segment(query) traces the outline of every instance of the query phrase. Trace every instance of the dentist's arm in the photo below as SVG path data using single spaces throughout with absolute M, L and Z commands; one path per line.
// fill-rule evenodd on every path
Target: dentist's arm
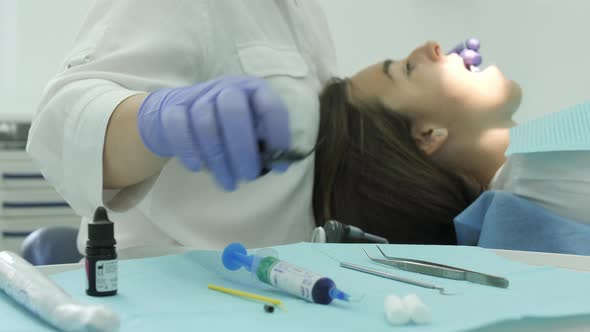
M 114 111 L 109 121 L 106 133 L 104 150 L 103 155 L 103 187 L 106 189 L 121 189 L 140 182 L 155 174 L 160 171 L 168 159 L 157 156 L 146 148 L 140 138 L 137 123 L 137 116 L 140 106 L 148 94 L 138 94 L 125 99 Z
M 103 187 L 108 188 L 121 188 L 137 183 L 158 172 L 169 157 L 176 157 L 187 170 L 195 172 L 207 169 L 223 189 L 230 191 L 236 190 L 239 181 L 252 181 L 259 177 L 262 168 L 259 147 L 261 140 L 269 151 L 290 149 L 290 136 L 288 111 L 280 99 L 262 79 L 245 76 L 230 76 L 191 86 L 157 90 L 147 95 L 138 95 L 128 98 L 118 106 L 111 118 L 106 134 L 104 152 L 104 174 Z M 273 165 L 274 171 L 286 171 L 287 164 Z

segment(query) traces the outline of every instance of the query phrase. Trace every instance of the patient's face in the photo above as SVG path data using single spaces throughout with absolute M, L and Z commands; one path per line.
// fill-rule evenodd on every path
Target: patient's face
M 509 121 L 520 104 L 521 90 L 518 84 L 507 79 L 496 66 L 491 66 L 478 73 L 472 73 L 464 67 L 462 58 L 455 54 L 445 56 L 437 43 L 429 42 L 417 48 L 406 58 L 396 61 L 381 62 L 368 67 L 356 74 L 351 80 L 351 95 L 353 99 L 377 98 L 393 109 L 406 114 L 415 120 L 429 121 L 438 123 L 449 128 L 471 127 L 475 124 Z

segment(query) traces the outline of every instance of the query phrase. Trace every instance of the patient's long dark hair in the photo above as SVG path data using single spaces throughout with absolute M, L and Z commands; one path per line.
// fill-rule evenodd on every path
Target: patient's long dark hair
M 456 244 L 453 218 L 474 201 L 481 192 L 479 188 L 457 173 L 440 165 L 418 148 L 411 134 L 411 121 L 401 114 L 393 111 L 377 101 L 351 102 L 348 94 L 349 84 L 347 80 L 331 79 L 320 96 L 320 123 L 318 140 L 323 140 L 316 151 L 313 202 L 316 222 L 319 226 L 331 219 L 361 227 L 364 231 L 386 237 L 391 243 Z

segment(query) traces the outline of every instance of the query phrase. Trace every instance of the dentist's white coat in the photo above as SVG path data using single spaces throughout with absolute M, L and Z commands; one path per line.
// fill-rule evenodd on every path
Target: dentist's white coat
M 132 95 L 161 88 L 191 85 L 223 75 L 244 73 L 266 78 L 288 106 L 294 144 L 301 149 L 312 148 L 316 139 L 319 116 L 318 94 L 324 82 L 334 74 L 335 58 L 325 19 L 318 5 L 314 1 L 228 0 L 102 0 L 96 2 L 61 70 L 48 85 L 30 131 L 27 150 L 46 178 L 83 218 L 78 244 L 82 250 L 86 239 L 86 223 L 97 206 L 104 205 L 111 209 L 110 217 L 114 221 L 119 248 L 161 245 L 180 245 L 217 250 L 232 241 L 239 241 L 252 248 L 309 240 L 314 224 L 312 211 L 313 157 L 294 165 L 283 175 L 270 174 L 252 183 L 242 184 L 236 192 L 228 193 L 221 191 L 207 172 L 189 173 L 176 159 L 168 162 L 160 174 L 133 187 L 111 192 L 102 190 L 102 158 L 105 133 L 110 116 L 118 104 Z

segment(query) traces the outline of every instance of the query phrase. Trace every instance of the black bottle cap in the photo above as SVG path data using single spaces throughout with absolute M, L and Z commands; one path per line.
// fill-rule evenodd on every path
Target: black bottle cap
M 93 222 L 88 224 L 88 235 L 87 246 L 114 246 L 116 243 L 114 236 L 114 225 L 108 218 L 107 213 L 103 206 L 96 209 L 93 219 Z

